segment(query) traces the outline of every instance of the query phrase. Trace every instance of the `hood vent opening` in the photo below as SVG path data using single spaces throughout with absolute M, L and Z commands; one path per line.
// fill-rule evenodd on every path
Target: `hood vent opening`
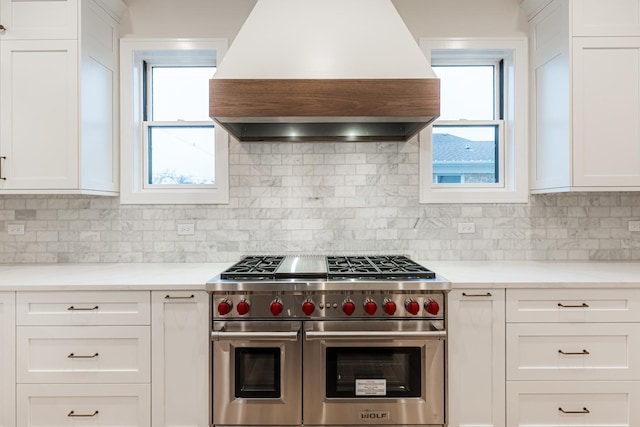
M 240 141 L 407 141 L 440 115 L 440 83 L 390 0 L 259 0 L 210 81 L 210 116 Z

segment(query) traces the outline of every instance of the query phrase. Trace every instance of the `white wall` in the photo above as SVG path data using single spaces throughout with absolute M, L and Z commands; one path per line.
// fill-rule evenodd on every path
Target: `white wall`
M 124 0 L 129 6 L 129 14 L 123 22 L 122 32 L 123 36 L 132 35 L 139 37 L 223 37 L 232 40 L 255 4 L 255 0 Z
M 134 35 L 140 37 L 227 37 L 230 43 L 255 4 L 255 0 L 125 0 L 129 5 L 129 15 L 124 23 L 124 35 Z M 434 36 L 509 36 L 526 34 L 526 20 L 519 8 L 520 0 L 392 0 L 410 30 L 416 38 Z
M 485 37 L 526 35 L 526 16 L 521 12 L 519 7 L 521 0 L 393 0 L 394 4 L 408 27 L 416 38 L 440 36 L 445 37 L 463 37 L 476 36 Z

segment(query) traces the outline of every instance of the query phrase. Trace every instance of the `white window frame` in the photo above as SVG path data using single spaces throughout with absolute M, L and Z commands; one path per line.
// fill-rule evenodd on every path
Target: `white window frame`
M 189 65 L 204 55 L 213 55 L 218 65 L 226 52 L 228 44 L 227 39 L 145 39 L 123 38 L 120 44 L 121 90 L 121 185 L 120 200 L 121 204 L 227 204 L 229 200 L 229 155 L 228 150 L 229 138 L 228 133 L 219 126 L 215 126 L 215 185 L 190 185 L 170 186 L 146 185 L 147 155 L 145 145 L 146 138 L 144 133 L 146 129 L 143 113 L 146 100 L 144 96 L 144 62 L 151 59 L 157 61 L 167 60 L 176 61 Z
M 528 150 L 527 146 L 528 108 L 527 94 L 528 80 L 527 38 L 523 37 L 516 38 L 420 38 L 420 47 L 430 62 L 451 61 L 473 65 L 479 56 L 495 60 L 504 59 L 503 69 L 504 93 L 503 119 L 501 124 L 502 140 L 498 159 L 501 169 L 501 181 L 499 185 L 475 184 L 433 184 L 432 126 L 428 126 L 420 134 L 420 203 L 428 204 L 453 203 L 527 203 L 529 199 L 528 188 Z M 441 121 L 442 124 L 452 125 L 453 121 Z

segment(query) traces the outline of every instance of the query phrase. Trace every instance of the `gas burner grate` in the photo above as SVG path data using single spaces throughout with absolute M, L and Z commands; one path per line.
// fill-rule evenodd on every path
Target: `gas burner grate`
M 220 277 L 223 279 L 228 279 L 245 280 L 249 279 L 254 280 L 261 280 L 274 279 L 276 271 L 286 257 L 283 256 L 247 256 L 223 272 Z
M 334 280 L 347 279 L 356 279 L 360 280 L 365 279 L 418 279 L 422 278 L 431 279 L 435 278 L 435 273 L 404 256 L 398 255 L 390 256 L 331 256 L 327 257 L 327 268 L 329 278 Z

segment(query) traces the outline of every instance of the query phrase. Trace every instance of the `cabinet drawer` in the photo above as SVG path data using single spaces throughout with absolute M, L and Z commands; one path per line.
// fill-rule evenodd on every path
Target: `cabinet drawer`
M 507 350 L 507 380 L 640 380 L 640 329 L 638 325 L 625 323 L 621 324 L 583 323 L 568 324 L 508 324 L 506 336 Z
M 507 322 L 640 322 L 640 289 L 553 289 L 523 290 L 507 290 L 506 313 Z
M 635 427 L 640 425 L 640 407 L 637 403 L 640 398 L 640 382 L 574 382 L 515 381 L 507 383 L 507 425 L 511 427 L 524 426 L 547 427 L 580 426 L 598 426 Z
M 17 388 L 17 427 L 62 427 L 107 426 L 130 427 L 150 427 L 150 394 L 149 385 L 136 384 L 118 385 L 113 384 L 97 385 L 71 385 L 67 384 L 51 385 L 20 384 Z
M 17 315 L 17 325 L 150 325 L 150 294 L 146 291 L 73 291 L 71 292 L 18 292 L 17 297 L 16 317 Z
M 81 326 L 73 327 L 19 326 L 17 330 L 17 352 L 20 356 L 17 361 L 17 383 L 146 383 L 150 381 L 150 328 L 146 326 Z

